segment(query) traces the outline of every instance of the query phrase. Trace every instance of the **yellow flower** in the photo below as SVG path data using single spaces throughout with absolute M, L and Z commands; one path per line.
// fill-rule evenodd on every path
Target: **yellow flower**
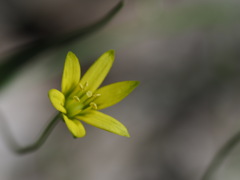
M 81 121 L 101 129 L 123 136 L 129 137 L 129 133 L 124 125 L 112 117 L 103 113 L 98 111 L 113 105 L 117 103 L 123 99 L 135 89 L 140 82 L 134 81 L 126 81 L 114 83 L 97 89 L 101 84 L 105 78 L 112 66 L 114 59 L 114 51 L 110 50 L 103 54 L 89 69 L 81 79 L 81 71 L 79 61 L 75 54 L 71 52 L 68 53 L 66 59 L 63 72 L 62 81 L 62 92 L 55 89 L 51 89 L 48 94 L 49 94 L 49 98 L 52 104 L 56 109 L 62 113 L 62 116 L 68 128 L 74 137 L 81 137 L 85 136 L 86 132 L 84 127 Z

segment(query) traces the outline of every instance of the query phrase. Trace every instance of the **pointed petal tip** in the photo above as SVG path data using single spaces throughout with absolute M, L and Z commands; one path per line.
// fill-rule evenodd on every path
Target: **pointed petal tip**
M 109 53 L 114 55 L 115 54 L 115 50 L 113 49 L 111 49 L 107 51 Z
M 77 59 L 78 60 L 77 56 L 76 55 L 76 54 L 71 51 L 68 51 L 67 56 L 67 57 L 71 57 Z
M 121 134 L 118 134 L 125 137 L 130 138 L 130 135 L 127 128 L 123 125 L 124 129 L 123 127 Z
M 125 137 L 130 138 L 130 135 L 126 127 L 124 125 L 124 129 L 121 130 L 123 131 L 116 133 L 115 134 Z
M 130 138 L 130 135 L 127 131 L 126 134 L 122 135 L 125 137 Z
M 137 87 L 139 86 L 140 82 L 138 81 L 128 81 L 129 83 L 132 87 L 132 91 Z
M 132 81 L 135 82 L 135 86 L 137 87 L 140 83 L 140 81 Z
M 71 51 L 68 51 L 67 55 L 68 54 L 75 54 Z
M 75 54 L 76 53 L 71 52 L 73 51 L 68 51 L 67 56 L 65 57 L 70 57 L 77 58 Z
M 112 50 L 112 49 L 106 52 L 111 58 L 112 56 L 113 60 L 115 56 L 115 50 Z

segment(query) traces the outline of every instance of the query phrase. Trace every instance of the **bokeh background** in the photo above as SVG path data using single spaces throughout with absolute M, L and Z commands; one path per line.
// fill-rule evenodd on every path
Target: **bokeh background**
M 34 141 L 55 112 L 49 101 L 47 94 L 49 89 L 54 88 L 60 89 L 61 74 L 66 54 L 71 49 L 79 58 L 84 72 L 101 54 L 110 49 L 116 49 L 116 60 L 113 67 L 104 84 L 126 80 L 137 80 L 141 82 L 140 86 L 122 102 L 103 111 L 119 120 L 128 127 L 132 138 L 125 138 L 103 131 L 91 126 L 86 125 L 87 136 L 81 139 L 73 139 L 63 122 L 58 124 L 46 142 L 38 151 L 22 156 L 16 155 L 10 151 L 4 140 L 5 135 L 2 131 L 0 142 L 0 180 L 118 180 L 200 180 L 211 160 L 218 150 L 227 140 L 240 130 L 240 25 L 239 21 L 240 13 L 240 2 L 236 0 L 135 0 L 125 1 L 124 6 L 108 23 L 93 32 L 59 45 L 57 40 L 66 37 L 73 32 L 80 30 L 96 22 L 107 14 L 120 1 L 114 0 L 45 0 L 41 1 L 15 0 L 0 0 L 0 111 L 7 121 L 16 140 L 23 146 L 30 144 Z M 234 148 L 217 171 L 212 179 L 222 180 L 227 179 L 238 180 L 240 175 L 240 145 Z M 52 40 L 57 43 L 50 46 Z

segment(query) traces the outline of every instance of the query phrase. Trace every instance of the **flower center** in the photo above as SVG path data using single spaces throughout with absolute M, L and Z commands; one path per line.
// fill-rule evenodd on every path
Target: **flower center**
M 92 109 L 97 110 L 98 108 L 97 104 L 93 101 L 98 97 L 102 95 L 100 94 L 95 94 L 91 91 L 86 89 L 87 85 L 88 87 L 88 83 L 87 81 L 84 85 L 80 84 L 76 88 L 67 98 L 65 102 L 65 109 L 66 107 L 68 117 L 72 118 L 77 115 L 83 111 L 88 109 Z

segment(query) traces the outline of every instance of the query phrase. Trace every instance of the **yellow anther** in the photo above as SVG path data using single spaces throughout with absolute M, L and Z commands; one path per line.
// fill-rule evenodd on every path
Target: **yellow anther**
M 89 82 L 85 82 L 85 84 L 83 86 L 80 82 L 79 85 L 79 86 L 82 92 L 89 84 L 87 83 Z
M 84 88 L 88 87 L 89 83 L 88 85 L 88 81 L 86 81 L 84 85 Z
M 79 84 L 80 89 L 83 90 L 84 88 L 82 84 Z
M 101 94 L 94 94 L 93 97 L 95 98 L 101 96 Z
M 88 97 L 92 97 L 92 92 L 91 91 L 87 91 L 86 94 Z
M 75 96 L 72 98 L 78 102 L 80 102 L 80 101 L 79 97 Z
M 93 109 L 97 110 L 98 108 L 96 103 L 92 102 L 91 101 L 90 105 Z

